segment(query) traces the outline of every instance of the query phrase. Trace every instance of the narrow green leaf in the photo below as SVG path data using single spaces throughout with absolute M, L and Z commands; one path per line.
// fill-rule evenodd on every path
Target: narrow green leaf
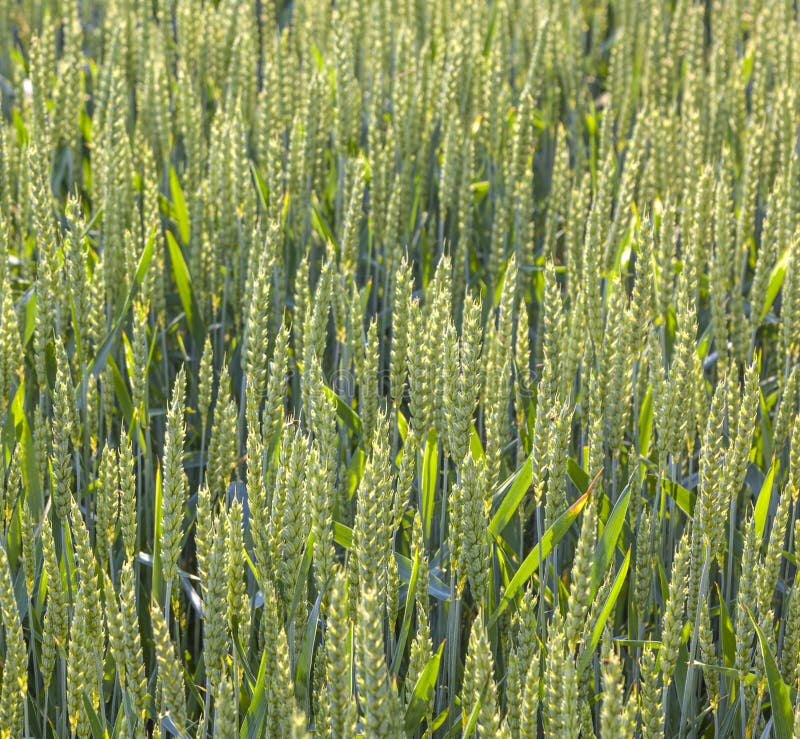
M 720 606 L 720 630 L 723 658 L 726 666 L 732 668 L 735 663 L 735 652 L 736 646 L 735 631 L 728 611 L 718 585 L 717 586 L 718 598 Z
M 352 498 L 363 476 L 366 460 L 366 456 L 363 449 L 359 447 L 354 453 L 345 471 L 345 479 L 347 483 L 348 498 Z
M 736 669 L 721 665 L 707 663 L 696 659 L 691 662 L 692 666 L 696 666 L 723 674 L 735 679 L 740 679 L 740 671 Z M 754 672 L 746 672 L 743 682 L 746 685 L 756 682 L 758 679 Z
M 742 85 L 746 87 L 750 79 L 753 70 L 755 53 L 752 48 L 750 50 L 742 59 L 740 63 L 740 77 Z
M 431 571 L 429 574 L 429 586 L 428 591 L 430 595 L 438 600 L 443 601 L 448 600 L 450 596 L 450 590 L 435 572 Z M 409 583 L 411 575 L 412 563 L 410 559 L 395 551 L 395 560 L 397 564 L 399 578 L 402 583 Z
M 471 189 L 476 200 L 478 203 L 488 192 L 490 187 L 489 182 L 484 180 L 483 181 L 476 182 L 471 185 Z
M 792 247 L 787 247 L 771 271 L 764 302 L 761 310 L 760 319 L 763 321 L 773 304 L 783 284 L 787 268 L 791 258 L 792 251 Z
M 759 640 L 766 673 L 772 713 L 776 735 L 778 739 L 791 739 L 793 733 L 794 717 L 789 688 L 784 682 L 765 636 L 748 608 L 747 612 L 752 622 Z
M 8 421 L 13 423 L 13 430 L 10 435 L 16 439 L 22 453 L 21 458 L 24 487 L 32 514 L 38 518 L 42 512 L 42 493 L 38 470 L 38 456 L 29 421 L 24 409 L 25 391 L 25 379 L 23 378 L 18 385 L 11 406 Z M 13 445 L 13 441 L 9 442 Z
M 85 382 L 88 375 L 99 376 L 104 368 L 106 360 L 115 342 L 121 331 L 123 323 L 130 309 L 134 296 L 142 283 L 153 254 L 155 242 L 155 227 L 153 227 L 145 247 L 139 261 L 133 281 L 129 288 L 126 299 L 119 311 L 111 329 L 102 342 L 89 368 L 76 389 L 76 395 L 78 407 L 82 407 L 82 399 L 85 395 Z
M 662 641 L 643 639 L 631 639 L 619 637 L 613 638 L 613 642 L 620 645 L 638 647 L 645 647 L 658 650 L 662 645 Z
M 191 293 L 190 278 L 187 266 L 183 257 L 180 247 L 171 231 L 166 231 L 166 238 L 169 252 L 172 263 L 173 274 L 180 298 L 181 304 L 187 316 L 187 320 L 191 321 L 191 314 L 192 310 L 191 301 Z
M 413 734 L 423 719 L 428 709 L 429 702 L 433 698 L 442 654 L 446 642 L 442 641 L 436 653 L 430 658 L 415 684 L 405 715 L 405 729 L 407 733 Z
M 543 535 L 541 541 L 537 544 L 523 561 L 506 589 L 500 602 L 489 622 L 488 627 L 492 627 L 514 599 L 516 595 L 538 570 L 540 560 L 548 556 L 558 542 L 564 537 L 574 521 L 585 506 L 589 497 L 589 490 L 579 498 L 559 517 Z
M 314 230 L 324 242 L 330 245 L 334 245 L 336 240 L 317 203 L 311 207 L 312 225 Z M 332 250 L 335 247 L 331 246 Z
M 485 462 L 485 453 L 478 433 L 473 424 L 471 428 L 470 449 L 473 457 L 476 461 Z
M 241 691 L 243 696 L 252 695 L 255 689 L 255 683 L 256 677 L 253 673 L 248 660 L 246 652 L 241 640 L 241 634 L 237 632 L 231 634 L 231 640 L 234 652 L 238 658 L 240 667 L 243 671 L 243 676 L 240 676 L 240 685 L 247 690 Z
M 644 457 L 648 457 L 653 417 L 652 389 L 649 385 L 639 412 L 638 427 L 639 432 L 638 437 L 638 450 L 640 455 Z
M 756 532 L 757 540 L 761 540 L 763 536 L 773 490 L 775 477 L 780 465 L 779 459 L 776 456 L 772 461 L 769 471 L 765 477 L 758 496 L 754 512 L 754 521 Z
M 85 690 L 81 690 L 81 695 L 86 715 L 87 715 L 92 735 L 92 739 L 108 739 L 108 735 L 106 730 L 103 727 L 97 713 L 94 708 Z
M 180 247 L 171 231 L 166 231 L 166 237 L 173 276 L 190 331 L 195 342 L 200 345 L 205 333 L 205 328 L 197 306 L 192 287 L 191 277 Z
M 631 495 L 631 488 L 630 483 L 618 499 L 608 519 L 604 530 L 595 548 L 591 573 L 591 580 L 590 599 L 594 598 L 602 582 L 613 555 L 623 528 Z
M 408 423 L 403 414 L 398 408 L 395 413 L 398 432 L 402 441 L 405 442 L 408 434 Z
M 30 288 L 23 297 L 25 308 L 25 318 L 23 338 L 23 346 L 27 346 L 34 332 L 37 312 L 37 295 L 34 289 Z
M 532 460 L 529 456 L 520 468 L 501 484 L 494 496 L 502 499 L 489 524 L 489 533 L 494 536 L 499 536 L 514 516 L 519 506 L 530 487 L 532 480 Z
M 117 710 L 117 716 L 114 722 L 113 730 L 111 735 L 112 739 L 116 739 L 120 736 L 124 721 L 124 706 L 120 705 Z
M 126 384 L 120 373 L 118 368 L 112 357 L 108 357 L 108 361 L 112 371 L 113 382 L 115 395 L 127 428 L 132 428 L 133 407 L 131 397 Z
M 252 737 L 261 735 L 262 727 L 267 713 L 267 709 L 265 689 L 265 679 L 267 650 L 262 650 L 261 660 L 252 698 L 240 730 L 240 739 L 249 739 Z
M 162 729 L 168 732 L 167 736 L 171 735 L 178 737 L 184 736 L 186 734 L 180 728 L 176 726 L 169 714 L 161 716 L 160 724 Z M 116 732 L 116 725 L 115 730 Z
M 314 645 L 316 640 L 317 629 L 324 589 L 318 593 L 314 606 L 308 618 L 304 632 L 300 651 L 298 655 L 295 670 L 295 693 L 300 704 L 308 710 L 310 701 L 310 679 Z
M 391 675 L 397 675 L 405 649 L 409 634 L 414 607 L 416 590 L 419 570 L 419 553 L 415 551 L 412 562 L 412 566 L 408 583 L 404 609 L 403 620 L 400 633 L 391 666 Z
M 466 724 L 463 731 L 463 738 L 467 739 L 473 735 L 477 727 L 477 720 L 479 715 L 482 697 L 476 702 L 467 718 Z M 462 714 L 462 721 L 463 719 L 463 712 Z
M 739 726 L 738 721 L 741 715 L 740 702 L 741 695 L 737 692 L 736 697 L 729 709 L 721 708 L 721 719 L 719 723 L 719 732 L 716 736 L 725 737 L 729 737 L 734 735 L 734 725 Z
M 688 516 L 692 518 L 694 506 L 696 499 L 696 493 L 690 491 L 675 481 L 664 479 L 663 484 L 664 488 L 668 495 L 673 498 L 675 502 L 682 512 Z
M 353 535 L 353 531 L 350 527 L 335 521 L 333 527 L 334 541 L 348 551 L 352 549 Z
M 420 509 L 424 536 L 426 543 L 430 543 L 434 513 L 435 491 L 438 474 L 438 447 L 435 432 L 431 430 L 428 434 L 423 457 Z
M 317 66 L 317 71 L 320 72 L 324 71 L 325 67 L 325 63 L 324 58 L 318 48 L 317 45 L 312 43 L 311 45 L 311 49 L 315 62 Z
M 445 707 L 437 716 L 435 716 L 432 722 L 431 731 L 434 733 L 441 727 L 443 726 L 449 714 L 449 708 Z
M 359 435 L 362 433 L 362 429 L 360 419 L 350 406 L 338 395 L 326 385 L 324 389 L 326 396 L 330 399 L 335 401 L 336 405 L 337 415 L 340 421 L 344 423 L 350 430 Z
M 269 208 L 268 204 L 270 195 L 268 187 L 255 164 L 251 160 L 250 167 L 253 176 L 257 193 L 262 206 L 265 212 L 268 212 Z
M 631 552 L 629 548 L 613 583 L 608 596 L 600 611 L 597 621 L 592 629 L 590 640 L 581 654 L 578 665 L 578 671 L 580 675 L 589 665 L 596 648 L 600 641 L 605 625 L 613 610 L 626 578 L 630 563 Z
M 289 611 L 289 617 L 286 621 L 290 624 L 293 623 L 295 616 L 298 612 L 301 603 L 306 603 L 305 594 L 307 590 L 307 583 L 313 557 L 313 549 L 314 535 L 311 531 L 308 535 L 302 559 L 298 566 L 296 579 L 293 591 L 293 596 Z M 303 613 L 306 605 L 302 605 Z
M 188 211 L 179 180 L 174 168 L 170 165 L 170 190 L 172 198 L 173 211 L 178 228 L 181 241 L 185 246 L 189 243 L 190 235 L 190 223 Z
M 567 461 L 567 473 L 570 479 L 581 494 L 586 492 L 589 487 L 591 481 L 589 476 L 577 463 L 571 456 Z
M 683 704 L 682 700 L 686 690 L 687 683 L 688 669 L 687 665 L 689 660 L 689 656 L 685 641 L 688 637 L 688 633 L 692 625 L 685 624 L 679 648 L 678 656 L 674 670 L 673 679 L 676 690 L 678 705 L 683 713 Z

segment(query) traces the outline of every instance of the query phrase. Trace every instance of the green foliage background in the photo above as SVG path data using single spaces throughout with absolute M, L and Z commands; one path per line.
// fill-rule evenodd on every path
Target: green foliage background
M 711 1 L 353 0 L 330 2 L 0 0 L 0 493 L 2 493 L 0 736 L 436 736 L 800 736 L 800 596 L 796 582 L 800 466 L 800 164 L 798 160 L 800 24 L 795 3 L 784 0 Z

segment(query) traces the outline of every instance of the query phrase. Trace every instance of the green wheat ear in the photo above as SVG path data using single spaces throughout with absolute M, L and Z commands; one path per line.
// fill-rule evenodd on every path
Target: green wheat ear
M 155 654 L 158 667 L 158 679 L 160 687 L 161 702 L 159 711 L 160 715 L 168 715 L 179 732 L 186 730 L 187 722 L 187 710 L 184 689 L 184 680 L 180 664 L 180 660 L 170 637 L 167 624 L 164 619 L 161 609 L 154 604 L 151 610 L 151 621 L 153 629 L 153 639 L 155 647 Z
M 684 619 L 684 613 L 687 594 L 687 584 L 690 548 L 690 532 L 685 530 L 680 539 L 675 554 L 669 586 L 669 594 L 664 610 L 662 626 L 662 641 L 663 645 L 659 657 L 659 663 L 666 690 L 673 676 L 681 644 Z
M 246 588 L 245 550 L 243 532 L 243 516 L 241 502 L 235 498 L 229 507 L 227 531 L 228 535 L 226 546 L 227 572 L 227 618 L 229 632 L 238 638 L 246 654 L 249 646 L 251 610 L 249 597 Z
M 52 681 L 56 660 L 60 656 L 66 656 L 69 624 L 68 594 L 65 588 L 55 549 L 54 533 L 50 525 L 44 524 L 42 532 L 43 570 L 46 580 L 47 592 L 46 610 L 44 617 L 40 667 L 45 684 L 48 688 Z
M 604 701 L 601 710 L 600 724 L 602 736 L 632 736 L 634 732 L 636 712 L 635 702 L 632 698 L 625 699 L 624 683 L 622 673 L 622 666 L 619 655 L 611 648 L 604 657 L 604 662 L 602 674 Z
M 220 397 L 216 405 L 208 450 L 208 461 L 206 477 L 207 484 L 212 496 L 215 500 L 227 495 L 228 485 L 238 463 L 239 445 L 237 430 L 237 410 L 235 402 L 230 398 Z
M 117 451 L 107 446 L 103 451 L 97 476 L 95 482 L 95 511 L 96 515 L 95 542 L 101 561 L 105 562 L 108 558 L 115 539 L 116 527 L 119 510 L 117 469 L 116 465 Z
M 358 650 L 357 684 L 363 708 L 365 728 L 369 733 L 376 736 L 397 737 L 402 736 L 402 726 L 400 722 L 400 706 L 398 696 L 390 683 L 386 661 L 383 633 L 383 610 L 378 592 L 370 585 L 361 590 L 356 634 Z
M 21 730 L 22 720 L 22 707 L 27 699 L 28 685 L 26 663 L 26 646 L 10 573 L 10 564 L 7 551 L 3 548 L 2 574 L 0 578 L 0 608 L 5 635 L 5 660 L 3 676 L 3 689 L 0 698 L 0 717 L 2 721 L 2 732 L 4 736 L 11 737 Z
M 663 736 L 663 720 L 661 678 L 661 672 L 658 665 L 658 656 L 654 649 L 644 649 L 640 661 L 639 700 L 639 729 L 643 737 L 653 738 Z
M 180 554 L 180 541 L 182 534 L 183 511 L 187 494 L 187 482 L 183 464 L 185 428 L 185 375 L 183 367 L 177 376 L 173 388 L 171 401 L 167 415 L 166 434 L 162 464 L 163 473 L 162 490 L 161 543 L 161 558 L 164 583 L 169 594 L 177 584 L 177 565 Z
M 467 723 L 473 712 L 477 709 L 477 726 L 479 731 L 490 736 L 498 735 L 500 728 L 500 721 L 497 697 L 497 689 L 495 684 L 493 659 L 482 616 L 480 612 L 471 628 L 464 670 L 464 679 L 462 687 L 462 704 L 465 708 L 462 714 L 462 725 L 466 728 Z
M 214 735 L 228 739 L 234 739 L 237 735 L 237 720 L 234 688 L 229 676 L 224 674 L 218 684 L 214 698 L 215 709 L 214 714 Z
M 267 734 L 273 736 L 285 736 L 289 734 L 296 705 L 288 656 L 289 646 L 280 613 L 281 605 L 276 589 L 268 582 L 264 589 L 264 610 L 262 614 L 262 633 L 267 669 Z
M 123 426 L 120 445 L 116 455 L 117 481 L 119 496 L 119 525 L 126 556 L 130 558 L 134 555 L 136 548 L 138 522 L 137 515 L 137 501 L 136 480 L 134 467 L 135 463 L 132 441 Z
M 203 601 L 203 621 L 204 651 L 206 658 L 207 689 L 216 690 L 223 678 L 229 638 L 226 616 L 227 610 L 225 606 L 226 602 L 227 578 L 225 556 L 225 548 L 227 521 L 225 516 L 220 515 L 214 518 L 211 528 Z
M 123 688 L 129 697 L 133 712 L 130 720 L 144 723 L 148 703 L 147 684 L 136 604 L 135 577 L 131 562 L 126 562 L 121 569 L 120 576 L 119 609 L 111 609 L 108 614 L 109 624 L 109 631 L 114 630 L 118 633 L 115 638 L 121 651 L 117 668 L 120 675 L 124 675 L 124 682 L 121 676 Z M 115 622 L 113 628 L 111 622 Z

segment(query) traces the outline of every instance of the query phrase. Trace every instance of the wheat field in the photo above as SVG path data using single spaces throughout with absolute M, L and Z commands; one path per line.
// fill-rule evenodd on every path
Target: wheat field
M 793 0 L 0 0 L 0 737 L 436 737 L 800 737 L 800 18 Z

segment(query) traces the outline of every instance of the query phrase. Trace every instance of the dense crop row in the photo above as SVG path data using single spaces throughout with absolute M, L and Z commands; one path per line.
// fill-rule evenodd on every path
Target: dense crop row
M 778 736 L 800 735 L 800 548 L 800 159 L 800 23 L 791 0 L 571 0 L 349 0 L 267 1 L 0 0 L 0 492 L 1 736 L 383 737 Z

